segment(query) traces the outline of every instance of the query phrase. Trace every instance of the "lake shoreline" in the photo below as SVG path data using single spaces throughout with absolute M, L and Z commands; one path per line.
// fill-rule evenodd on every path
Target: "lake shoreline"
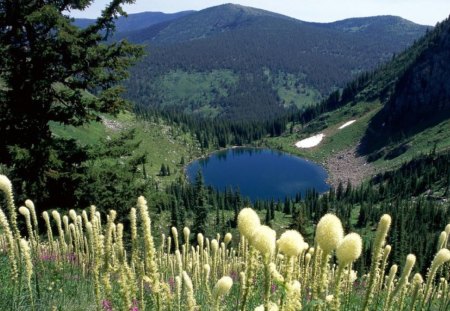
M 366 161 L 366 158 L 357 154 L 357 147 L 351 147 L 335 153 L 327 158 L 322 164 L 326 169 L 328 173 L 327 183 L 332 187 L 337 188 L 341 181 L 345 188 L 349 180 L 352 186 L 358 186 L 369 177 L 374 175 L 375 169 L 372 164 Z
M 272 198 L 282 199 L 286 197 L 294 197 L 301 192 L 303 196 L 307 190 L 314 189 L 320 193 L 327 192 L 330 187 L 327 170 L 322 164 L 286 151 L 262 146 L 232 146 L 228 148 L 222 148 L 192 159 L 183 168 L 185 179 L 191 184 L 195 181 L 196 171 L 201 170 L 206 184 L 221 191 L 229 186 L 238 187 L 245 196 L 249 196 L 254 200 Z M 205 164 L 204 159 L 209 159 Z

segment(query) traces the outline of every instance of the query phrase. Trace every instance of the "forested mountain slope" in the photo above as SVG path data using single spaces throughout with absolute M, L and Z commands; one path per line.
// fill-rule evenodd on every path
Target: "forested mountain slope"
M 353 19 L 327 24 L 309 23 L 266 11 L 231 4 L 227 4 L 203 10 L 175 20 L 161 23 L 145 29 L 127 33 L 125 37 L 133 42 L 148 44 L 148 56 L 135 67 L 127 84 L 129 98 L 140 104 L 164 108 L 173 107 L 185 112 L 191 112 L 213 117 L 217 116 L 228 119 L 266 119 L 280 114 L 290 107 L 302 108 L 315 104 L 332 91 L 343 86 L 362 72 L 370 70 L 400 52 L 424 34 L 429 27 L 418 25 L 397 17 L 385 16 Z
M 450 20 L 448 19 L 441 23 L 406 50 L 378 69 L 348 84 L 342 92 L 336 92 L 315 109 L 310 111 L 310 115 L 300 114 L 300 123 L 307 125 L 290 138 L 291 142 L 320 132 L 326 135 L 318 147 L 296 152 L 296 147 L 289 147 L 291 151 L 307 156 L 313 156 L 322 159 L 332 156 L 337 152 L 350 147 L 357 148 L 358 154 L 368 156 L 368 161 L 375 161 L 385 169 L 395 167 L 421 153 L 426 153 L 432 150 L 439 152 L 450 148 L 450 84 L 448 80 L 450 73 Z M 339 128 L 352 118 L 356 122 L 344 130 Z
M 169 14 L 160 12 L 144 12 L 140 13 L 130 14 L 126 17 L 122 16 L 118 17 L 118 18 L 115 24 L 116 26 L 117 35 L 121 36 L 120 34 L 125 32 L 135 31 L 149 27 L 156 24 L 173 20 L 190 14 L 195 11 L 183 11 L 181 12 L 173 13 Z M 96 19 L 77 18 L 73 21 L 75 25 L 82 28 L 86 27 L 94 23 Z
M 382 109 L 372 120 L 366 133 L 362 150 L 366 153 L 373 152 L 387 145 L 391 142 L 402 142 L 407 143 L 411 137 L 430 128 L 446 122 L 450 119 L 450 84 L 448 78 L 450 74 L 450 20 L 448 19 L 441 23 L 431 32 L 383 70 L 377 76 L 361 93 L 374 88 L 380 90 L 378 97 L 386 102 Z M 408 149 L 407 144 L 402 149 Z M 430 137 L 431 141 L 436 137 Z

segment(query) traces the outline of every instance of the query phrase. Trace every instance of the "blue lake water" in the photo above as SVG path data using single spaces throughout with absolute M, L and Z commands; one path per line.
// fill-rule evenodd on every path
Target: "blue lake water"
M 285 153 L 268 149 L 246 148 L 233 148 L 213 153 L 207 157 L 194 161 L 187 166 L 186 173 L 189 181 L 194 183 L 198 170 L 201 170 L 206 184 L 222 191 L 229 187 L 235 189 L 239 188 L 242 195 L 248 197 L 253 201 L 260 199 L 283 199 L 287 196 L 293 197 L 299 192 L 303 194 L 313 188 L 320 193 L 328 190 L 330 186 L 326 183 L 327 173 L 323 167 L 313 162 Z

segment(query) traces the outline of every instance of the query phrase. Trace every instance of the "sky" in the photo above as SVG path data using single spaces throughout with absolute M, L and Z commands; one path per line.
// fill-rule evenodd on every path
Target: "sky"
M 396 15 L 420 24 L 429 25 L 434 25 L 439 21 L 441 21 L 450 15 L 450 0 L 236 0 L 232 1 L 208 0 L 136 0 L 134 4 L 124 6 L 127 13 L 135 13 L 148 11 L 170 13 L 188 10 L 200 10 L 205 8 L 230 2 L 262 9 L 290 16 L 304 21 L 321 22 L 329 22 L 354 17 L 360 17 L 380 15 Z M 95 0 L 93 4 L 86 10 L 82 12 L 76 11 L 70 12 L 71 16 L 79 18 L 96 18 L 110 0 Z

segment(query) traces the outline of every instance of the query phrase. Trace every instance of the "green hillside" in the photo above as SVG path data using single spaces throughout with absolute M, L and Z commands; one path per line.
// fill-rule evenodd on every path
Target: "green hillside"
M 190 161 L 195 157 L 202 154 L 195 139 L 189 134 L 184 132 L 177 128 L 170 126 L 159 120 L 152 122 L 141 120 L 131 113 L 124 113 L 114 117 L 106 115 L 102 117 L 102 122 L 91 123 L 82 127 L 65 126 L 57 124 L 52 124 L 51 128 L 53 133 L 56 137 L 60 137 L 68 139 L 74 139 L 82 145 L 94 147 L 103 142 L 117 137 L 121 134 L 134 130 L 136 132 L 132 142 L 141 144 L 132 152 L 135 154 L 147 154 L 146 171 L 149 177 L 159 185 L 164 186 L 184 176 L 182 160 L 186 163 Z M 160 176 L 160 169 L 162 164 L 169 166 L 171 173 L 169 176 Z

